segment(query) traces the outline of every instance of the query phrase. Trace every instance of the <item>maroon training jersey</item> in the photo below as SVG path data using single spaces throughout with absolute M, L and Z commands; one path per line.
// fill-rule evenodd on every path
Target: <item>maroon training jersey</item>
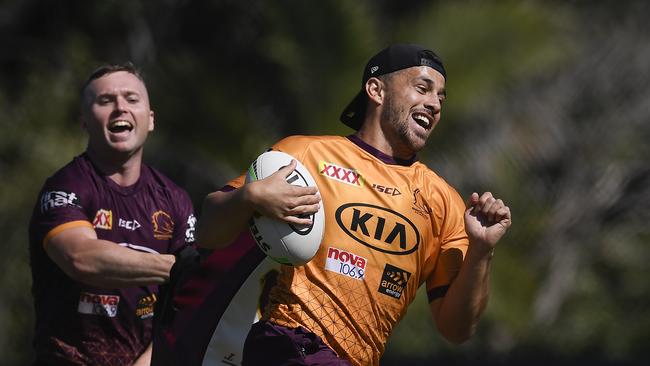
M 81 226 L 94 227 L 99 239 L 108 240 L 133 250 L 162 254 L 171 253 L 194 240 L 194 225 L 196 221 L 188 194 L 170 180 L 152 168 L 143 164 L 140 179 L 132 186 L 122 187 L 100 173 L 93 165 L 86 154 L 82 154 L 49 178 L 44 185 L 34 209 L 29 229 L 30 243 L 30 256 L 33 280 L 33 293 L 36 316 L 34 345 L 38 362 L 56 364 L 130 365 L 145 349 L 151 340 L 153 310 L 159 286 L 147 286 L 113 289 L 98 288 L 74 281 L 69 277 L 50 259 L 45 250 L 49 238 L 67 228 Z

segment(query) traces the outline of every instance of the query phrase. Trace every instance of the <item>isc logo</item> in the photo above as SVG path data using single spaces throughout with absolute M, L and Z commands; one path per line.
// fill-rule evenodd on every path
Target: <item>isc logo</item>
M 405 216 L 390 209 L 374 205 L 362 203 L 349 203 L 339 207 L 335 214 L 338 225 L 346 234 L 358 242 L 375 250 L 390 254 L 405 255 L 414 252 L 419 247 L 420 236 L 416 226 Z
M 397 189 L 398 188 L 382 186 L 384 185 L 373 184 L 372 187 L 374 189 L 378 192 L 387 194 L 392 196 L 401 195 L 401 192 Z

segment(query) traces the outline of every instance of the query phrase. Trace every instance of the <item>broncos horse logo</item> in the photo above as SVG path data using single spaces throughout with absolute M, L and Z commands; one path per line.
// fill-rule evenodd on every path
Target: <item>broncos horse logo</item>
M 161 240 L 166 240 L 171 239 L 173 233 L 174 227 L 174 223 L 171 217 L 165 211 L 159 210 L 152 215 L 152 219 L 154 238 Z

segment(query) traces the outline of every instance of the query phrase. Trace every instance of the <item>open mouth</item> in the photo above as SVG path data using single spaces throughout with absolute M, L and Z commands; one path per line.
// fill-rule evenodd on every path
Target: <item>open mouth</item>
M 113 133 L 129 132 L 133 130 L 133 126 L 130 121 L 121 120 L 117 120 L 111 122 L 108 127 L 108 130 Z
M 422 127 L 426 129 L 430 127 L 432 122 L 432 118 L 429 116 L 425 114 L 421 113 L 412 113 L 412 118 Z

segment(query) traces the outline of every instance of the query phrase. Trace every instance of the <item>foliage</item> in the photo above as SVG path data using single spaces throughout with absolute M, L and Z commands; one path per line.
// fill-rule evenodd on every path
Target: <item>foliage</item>
M 7 275 L 0 277 L 0 323 L 6 326 L 0 338 L 1 364 L 26 364 L 31 358 L 32 313 L 26 227 L 38 191 L 45 178 L 84 149 L 85 139 L 78 122 L 78 90 L 86 74 L 101 62 L 131 59 L 143 67 L 156 113 L 156 130 L 147 145 L 146 160 L 188 189 L 198 209 L 204 195 L 244 169 L 253 158 L 277 139 L 290 134 L 348 134 L 352 132 L 337 121 L 340 111 L 358 89 L 363 65 L 371 54 L 388 43 L 405 40 L 430 45 L 444 58 L 448 73 L 448 96 L 441 123 L 420 157 L 466 195 L 475 190 L 491 190 L 506 199 L 514 214 L 514 226 L 494 257 L 491 301 L 475 337 L 463 346 L 450 346 L 437 335 L 428 313 L 425 296 L 420 296 L 389 341 L 384 364 L 420 364 L 438 362 L 466 364 L 568 363 L 572 362 L 641 363 L 647 360 L 644 344 L 650 334 L 648 261 L 650 178 L 648 166 L 650 50 L 644 16 L 649 8 L 644 2 L 476 1 L 260 1 L 206 1 L 168 0 L 159 2 L 6 0 L 0 4 L 0 162 L 0 228 L 7 237 L 0 263 Z

